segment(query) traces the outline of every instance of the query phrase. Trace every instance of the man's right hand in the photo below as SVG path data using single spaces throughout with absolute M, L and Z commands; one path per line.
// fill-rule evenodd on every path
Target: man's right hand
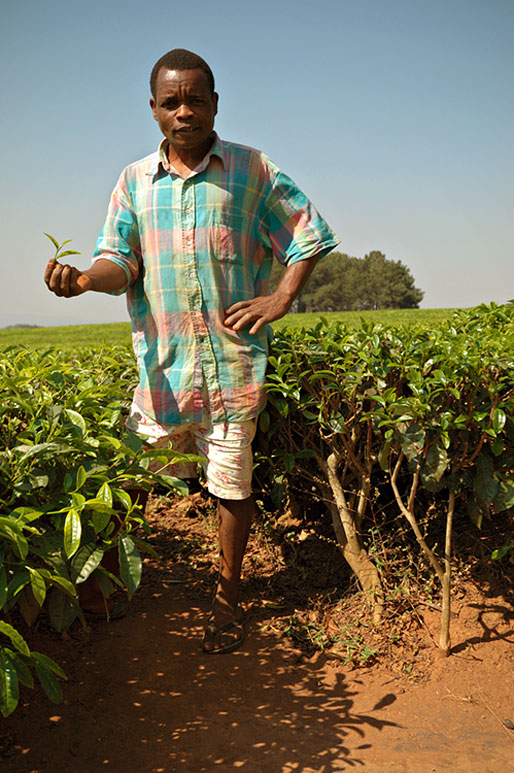
M 44 274 L 44 280 L 49 290 L 59 297 L 63 297 L 68 298 L 80 295 L 93 288 L 93 280 L 85 273 L 76 268 L 66 264 L 61 264 L 57 261 L 52 259 L 47 264 Z

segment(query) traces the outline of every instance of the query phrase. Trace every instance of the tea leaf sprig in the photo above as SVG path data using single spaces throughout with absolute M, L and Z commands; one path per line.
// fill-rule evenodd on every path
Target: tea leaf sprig
M 45 232 L 44 231 L 44 235 L 48 237 L 54 245 L 56 249 L 55 255 L 50 259 L 56 261 L 64 257 L 71 255 L 79 255 L 82 253 L 74 250 L 66 250 L 63 252 L 60 251 L 65 247 L 65 245 L 70 243 L 73 240 L 69 239 L 65 240 L 62 244 L 59 244 L 57 240 L 51 235 Z

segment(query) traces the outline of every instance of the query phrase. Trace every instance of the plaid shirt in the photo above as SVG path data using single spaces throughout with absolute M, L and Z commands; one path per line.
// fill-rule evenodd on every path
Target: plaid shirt
M 213 423 L 244 421 L 257 416 L 264 406 L 269 327 L 250 337 L 247 328 L 236 332 L 224 326 L 224 311 L 234 303 L 266 294 L 274 256 L 287 266 L 315 255 L 322 257 L 340 242 L 300 189 L 263 154 L 254 149 L 220 140 L 217 135 L 210 151 L 195 171 L 183 180 L 168 163 L 166 139 L 161 144 L 158 151 L 124 169 L 113 192 L 104 228 L 99 237 L 93 259 L 108 259 L 125 269 L 128 279 L 127 300 L 140 379 L 133 399 L 139 410 L 160 423 L 175 425 L 202 420 L 202 387 L 205 379 Z

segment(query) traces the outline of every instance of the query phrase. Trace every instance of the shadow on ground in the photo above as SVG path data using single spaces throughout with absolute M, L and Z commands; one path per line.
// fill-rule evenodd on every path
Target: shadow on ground
M 104 770 L 150 773 L 241 769 L 251 771 L 329 771 L 363 767 L 360 751 L 367 750 L 366 731 L 396 725 L 385 718 L 386 709 L 396 698 L 386 691 L 370 700 L 369 710 L 357 712 L 353 709 L 358 680 L 348 685 L 343 674 L 321 667 L 325 659 L 305 660 L 272 633 L 260 630 L 267 613 L 262 610 L 248 615 L 248 637 L 243 649 L 229 655 L 211 656 L 201 653 L 200 642 L 209 600 L 207 589 L 212 583 L 212 564 L 196 555 L 196 542 L 164 526 L 152 540 L 165 556 L 188 558 L 176 566 L 149 561 L 141 592 L 134 598 L 128 617 L 110 624 L 98 624 L 85 639 L 78 631 L 67 641 L 54 640 L 51 653 L 70 676 L 63 704 L 52 706 L 43 695 L 27 691 L 18 711 L 4 722 L 2 730 L 10 739 L 9 753 L 1 765 L 4 773 L 74 772 L 83 773 Z

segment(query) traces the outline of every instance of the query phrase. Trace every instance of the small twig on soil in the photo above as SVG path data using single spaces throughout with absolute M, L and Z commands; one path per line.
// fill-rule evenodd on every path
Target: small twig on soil
M 485 699 L 482 698 L 481 704 L 488 710 L 507 735 L 514 744 L 514 738 L 512 733 L 513 732 L 506 728 L 502 720 L 498 716 L 490 707 Z
M 507 729 L 502 721 L 483 697 L 479 699 L 473 696 L 463 697 L 454 695 L 448 688 L 445 688 L 451 698 L 463 702 L 471 703 L 475 705 L 484 707 L 488 710 L 512 742 L 514 743 L 514 737 L 511 731 Z

